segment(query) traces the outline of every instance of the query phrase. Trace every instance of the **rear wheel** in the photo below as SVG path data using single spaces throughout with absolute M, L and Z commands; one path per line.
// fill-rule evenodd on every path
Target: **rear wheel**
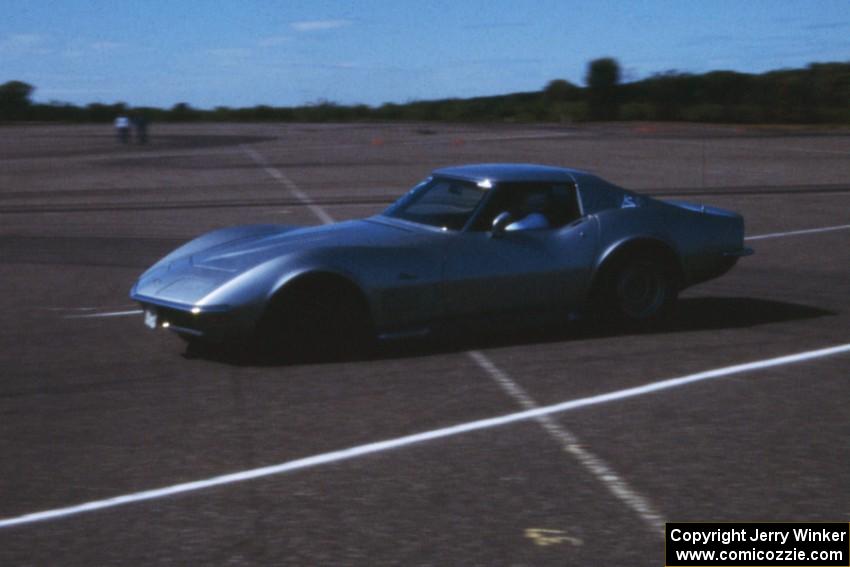
M 678 295 L 678 286 L 673 267 L 661 258 L 647 254 L 624 259 L 612 266 L 603 274 L 601 284 L 597 294 L 597 307 L 606 321 L 618 323 L 633 327 L 648 327 L 661 321 L 669 315 Z

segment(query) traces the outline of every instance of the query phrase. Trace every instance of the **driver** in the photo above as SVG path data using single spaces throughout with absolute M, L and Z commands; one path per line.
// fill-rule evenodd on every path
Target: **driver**
M 515 216 L 519 219 L 504 227 L 506 231 L 536 230 L 550 228 L 550 223 L 545 213 L 549 200 L 549 196 L 548 192 L 535 191 L 527 194 L 517 211 Z

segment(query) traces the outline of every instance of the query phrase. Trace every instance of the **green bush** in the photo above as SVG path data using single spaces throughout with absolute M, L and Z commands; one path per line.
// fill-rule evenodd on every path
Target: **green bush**
M 727 112 L 723 105 L 719 104 L 704 103 L 687 107 L 681 110 L 681 115 L 683 120 L 691 122 L 722 122 L 727 121 Z
M 652 104 L 640 102 L 631 102 L 622 105 L 620 108 L 620 118 L 625 121 L 648 121 L 654 119 L 654 108 Z

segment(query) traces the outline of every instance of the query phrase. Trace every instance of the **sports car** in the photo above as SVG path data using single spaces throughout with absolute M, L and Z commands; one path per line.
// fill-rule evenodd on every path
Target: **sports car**
M 145 309 L 145 323 L 152 328 L 167 328 L 187 338 L 208 341 L 256 341 L 284 351 L 296 351 L 308 345 L 334 346 L 360 344 L 373 340 L 425 335 L 470 322 L 568 320 L 592 318 L 638 327 L 651 324 L 667 316 L 681 290 L 724 274 L 743 256 L 753 253 L 743 245 L 744 223 L 740 214 L 716 207 L 652 198 L 614 185 L 593 174 L 575 169 L 525 164 L 477 164 L 438 169 L 381 213 L 364 219 L 307 227 L 265 224 L 225 228 L 202 235 L 168 254 L 140 276 L 129 295 Z

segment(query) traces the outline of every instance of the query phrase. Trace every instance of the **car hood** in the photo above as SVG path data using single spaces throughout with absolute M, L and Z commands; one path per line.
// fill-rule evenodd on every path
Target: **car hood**
M 218 244 L 191 254 L 191 264 L 198 267 L 235 272 L 243 271 L 268 260 L 291 253 L 327 247 L 384 246 L 396 245 L 415 229 L 389 220 L 374 217 L 369 219 L 357 220 L 313 227 L 291 229 L 245 237 L 237 240 Z

